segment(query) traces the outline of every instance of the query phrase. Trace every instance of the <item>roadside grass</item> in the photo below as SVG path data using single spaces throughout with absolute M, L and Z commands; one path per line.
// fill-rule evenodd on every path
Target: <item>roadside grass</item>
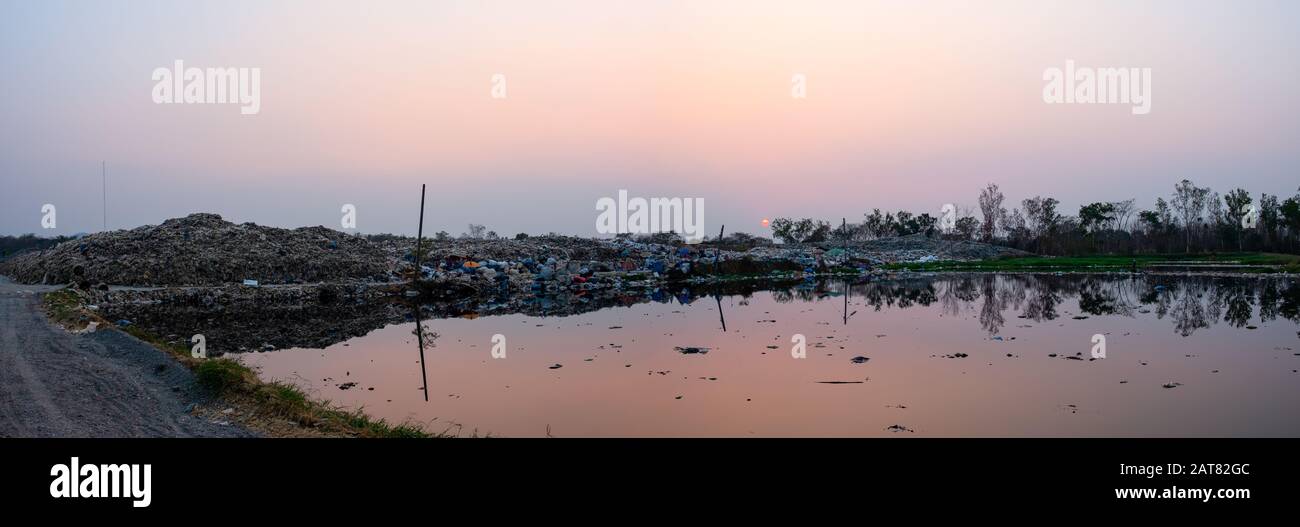
M 170 342 L 136 325 L 117 327 L 95 313 L 85 309 L 80 295 L 74 290 L 65 288 L 42 295 L 48 317 L 61 325 L 75 329 L 85 326 L 85 321 L 98 320 L 101 327 L 118 329 L 171 355 L 179 362 L 194 372 L 197 383 L 229 404 L 249 410 L 259 418 L 286 420 L 317 433 L 329 436 L 380 438 L 420 438 L 451 437 L 456 434 L 430 432 L 415 423 L 393 423 L 366 415 L 362 409 L 347 409 L 333 405 L 328 401 L 316 401 L 297 386 L 281 381 L 263 382 L 250 367 L 230 358 L 195 358 L 183 343 Z
M 77 329 L 85 326 L 81 323 L 91 318 L 86 316 L 81 308 L 81 299 L 75 292 L 69 289 L 62 289 L 44 294 L 43 299 L 47 314 L 51 320 L 62 326 Z
M 930 271 L 1064 271 L 1068 270 L 1089 271 L 1130 271 L 1135 265 L 1140 270 L 1148 270 L 1162 266 L 1195 265 L 1211 265 L 1222 266 L 1235 272 L 1253 273 L 1296 272 L 1300 269 L 1300 255 L 1269 253 L 1219 253 L 1215 254 L 1172 254 L 1127 256 L 1123 255 L 1107 255 L 1072 257 L 1054 257 L 1034 256 L 974 261 L 943 261 L 920 263 L 915 262 L 886 264 L 883 268 L 891 270 Z

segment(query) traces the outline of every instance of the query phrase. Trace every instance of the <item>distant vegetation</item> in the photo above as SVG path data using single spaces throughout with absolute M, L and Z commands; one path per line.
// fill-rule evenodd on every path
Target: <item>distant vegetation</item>
M 991 271 L 1014 272 L 1071 271 L 1115 271 L 1148 270 L 1162 268 L 1209 268 L 1218 267 L 1235 272 L 1300 272 L 1300 256 L 1274 253 L 1218 253 L 1214 254 L 1183 254 L 1103 255 L 1048 257 L 1036 256 L 976 261 L 901 262 L 886 265 L 886 269 L 907 269 L 915 271 Z
M 19 236 L 0 236 L 0 260 L 4 259 L 18 253 L 29 250 L 39 250 L 48 248 L 58 244 L 76 238 L 67 236 L 60 236 L 52 238 L 38 237 L 33 234 L 29 233 Z
M 1199 187 L 1185 179 L 1175 186 L 1168 200 L 1159 197 L 1149 209 L 1138 209 L 1134 199 L 1083 204 L 1076 215 L 1061 214 L 1057 198 L 1037 196 L 1022 200 L 1020 207 L 1004 208 L 1004 196 L 997 185 L 990 183 L 978 193 L 978 210 L 959 206 L 950 210 L 947 223 L 942 217 L 903 211 L 882 213 L 878 208 L 865 215 L 860 223 L 846 223 L 832 227 L 831 223 L 808 218 L 778 218 L 771 223 L 774 237 L 785 242 L 813 243 L 844 240 L 857 241 L 922 233 L 947 239 L 982 241 L 1046 255 L 1141 254 L 1248 252 L 1300 253 L 1300 193 L 1284 199 L 1266 193 L 1253 198 L 1246 190 L 1238 188 L 1221 195 L 1207 187 Z

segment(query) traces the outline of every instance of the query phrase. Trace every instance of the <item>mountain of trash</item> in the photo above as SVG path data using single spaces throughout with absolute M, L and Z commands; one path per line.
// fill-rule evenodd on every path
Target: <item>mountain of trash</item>
M 23 253 L 0 264 L 0 271 L 19 282 L 48 284 L 81 283 L 138 286 L 185 286 L 216 285 L 255 280 L 261 283 L 302 283 L 366 279 L 386 280 L 390 272 L 387 253 L 364 238 L 321 227 L 286 229 L 228 222 L 216 214 L 196 213 L 183 218 L 169 219 L 160 225 L 97 233 L 62 243 L 50 249 Z
M 659 239 L 598 239 L 551 235 L 516 239 L 462 237 L 423 240 L 424 254 L 416 257 L 414 238 L 390 235 L 354 235 L 319 226 L 287 229 L 229 222 L 214 214 L 198 213 L 152 226 L 92 234 L 44 250 L 22 253 L 0 263 L 0 272 L 22 283 L 71 284 L 87 290 L 119 286 L 168 287 L 334 283 L 407 283 L 418 275 L 423 293 L 436 297 L 455 297 L 494 291 L 546 293 L 562 290 L 645 287 L 664 281 L 708 280 L 720 277 L 866 273 L 884 263 L 949 260 L 973 260 L 1025 254 L 1016 250 L 974 242 L 952 241 L 918 235 L 843 244 L 776 245 L 768 243 L 739 247 L 706 243 L 693 245 Z

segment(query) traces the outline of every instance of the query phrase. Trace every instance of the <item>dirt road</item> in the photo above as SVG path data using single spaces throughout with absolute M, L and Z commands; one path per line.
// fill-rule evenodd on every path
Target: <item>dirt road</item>
M 242 437 L 254 435 L 239 427 L 187 414 L 189 406 L 205 400 L 190 371 L 157 349 L 117 330 L 103 330 L 76 335 L 50 323 L 41 311 L 39 294 L 56 287 L 17 285 L 0 276 L 0 437 Z

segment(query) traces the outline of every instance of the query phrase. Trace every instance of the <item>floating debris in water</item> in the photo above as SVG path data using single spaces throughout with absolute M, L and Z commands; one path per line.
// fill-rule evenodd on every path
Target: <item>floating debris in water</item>
M 1178 387 L 1183 385 L 1182 383 L 1178 382 L 1170 382 L 1172 383 L 1167 383 L 1162 385 L 1162 387 L 1166 389 L 1170 389 Z
M 914 430 L 902 425 L 895 424 L 890 426 L 886 428 L 887 431 L 896 432 L 894 433 L 901 432 L 906 432 L 913 433 Z
M 675 350 L 682 354 L 707 354 L 710 348 L 698 347 L 674 347 Z
M 548 368 L 553 370 L 556 369 L 562 368 L 562 365 L 557 363 L 553 365 L 548 367 Z
M 851 359 L 851 363 L 852 362 L 856 364 L 860 364 L 865 363 L 870 360 L 868 357 L 862 356 L 856 356 Z

